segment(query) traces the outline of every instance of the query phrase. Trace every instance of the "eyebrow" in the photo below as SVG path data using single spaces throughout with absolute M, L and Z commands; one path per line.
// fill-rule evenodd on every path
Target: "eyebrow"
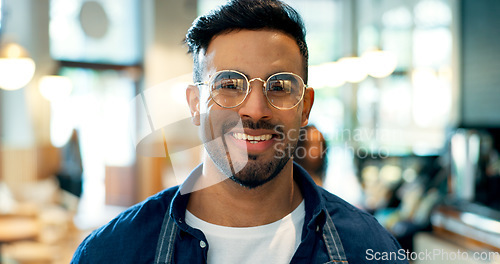
M 279 73 L 288 73 L 292 71 L 278 70 L 264 77 L 253 77 L 256 78 L 260 78 L 264 80 L 266 80 L 273 75 Z M 223 69 L 226 70 L 233 70 L 242 73 L 248 80 L 252 79 L 248 74 L 241 70 L 237 68 L 232 68 L 234 69 Z
M 246 78 L 250 80 L 251 79 L 249 75 L 243 71 L 237 68 L 233 69 L 231 69 L 243 74 Z

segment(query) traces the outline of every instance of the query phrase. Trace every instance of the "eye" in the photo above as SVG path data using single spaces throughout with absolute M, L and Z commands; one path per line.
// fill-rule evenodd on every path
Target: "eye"
M 269 91 L 283 91 L 284 89 L 283 85 L 283 81 L 279 80 L 277 80 L 270 83 Z
M 243 95 L 246 93 L 245 80 L 241 79 L 233 78 L 220 78 L 214 82 L 212 88 L 212 95 L 219 96 L 234 97 L 238 97 Z
M 224 89 L 231 90 L 240 89 L 238 83 L 238 79 L 222 79 L 215 84 L 215 89 Z
M 240 73 L 228 71 L 224 71 L 217 73 L 213 80 L 212 86 L 212 90 L 228 92 L 245 92 L 246 88 L 245 77 L 240 74 Z
M 291 82 L 288 80 L 270 80 L 268 86 L 268 92 L 279 93 L 290 93 L 291 87 Z

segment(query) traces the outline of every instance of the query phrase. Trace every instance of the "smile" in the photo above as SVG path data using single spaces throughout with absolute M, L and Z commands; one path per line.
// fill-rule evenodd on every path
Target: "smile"
M 243 133 L 232 133 L 232 136 L 236 139 L 240 140 L 244 140 L 248 141 L 253 144 L 260 143 L 258 142 L 266 141 L 270 140 L 273 136 L 274 135 L 268 134 L 261 135 L 255 136 L 250 135 Z

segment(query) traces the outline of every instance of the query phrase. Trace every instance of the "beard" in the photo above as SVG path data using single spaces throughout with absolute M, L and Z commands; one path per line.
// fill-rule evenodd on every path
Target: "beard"
M 240 151 L 238 155 L 245 155 L 244 159 L 236 158 L 232 159 L 236 155 L 231 155 L 226 141 L 228 137 L 233 137 L 228 132 L 237 125 L 238 121 L 227 121 L 222 124 L 222 135 L 219 140 L 214 140 L 212 144 L 204 144 L 207 152 L 209 156 L 214 163 L 223 174 L 234 182 L 248 189 L 253 189 L 263 185 L 277 177 L 289 161 L 296 146 L 297 142 L 289 142 L 281 144 L 276 144 L 273 146 L 274 152 L 272 157 L 257 155 L 252 155 L 245 152 L 247 151 Z M 262 120 L 255 123 L 250 120 L 241 120 L 241 124 L 243 128 L 256 129 L 268 129 L 276 131 L 280 135 L 284 135 L 282 126 Z M 284 138 L 279 138 L 275 140 L 284 140 Z M 238 168 L 237 172 L 235 168 Z
M 244 187 L 251 189 L 261 186 L 270 181 L 274 179 L 283 169 L 290 159 L 289 157 L 275 158 L 271 162 L 267 163 L 255 161 L 259 158 L 249 154 L 249 160 L 242 170 L 235 174 L 229 177 L 230 179 Z

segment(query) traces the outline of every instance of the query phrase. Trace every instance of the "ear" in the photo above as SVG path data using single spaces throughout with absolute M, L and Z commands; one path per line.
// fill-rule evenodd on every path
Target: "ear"
M 314 89 L 311 87 L 307 87 L 305 91 L 304 97 L 303 100 L 302 119 L 301 127 L 302 126 L 306 126 L 308 123 L 309 116 L 312 106 L 314 102 Z
M 199 126 L 200 124 L 200 96 L 198 87 L 194 85 L 189 85 L 186 90 L 186 96 L 187 102 L 189 106 L 192 117 L 192 121 L 194 125 Z

